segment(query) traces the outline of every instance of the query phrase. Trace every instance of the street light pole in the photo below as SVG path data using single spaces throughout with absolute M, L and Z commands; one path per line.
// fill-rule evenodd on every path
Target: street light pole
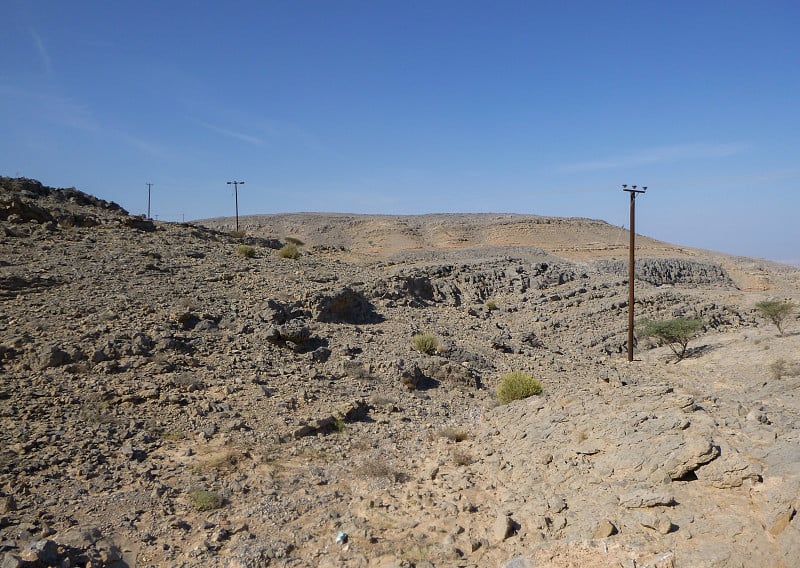
M 145 183 L 148 187 L 148 200 L 147 215 L 147 219 L 151 219 L 150 212 L 151 193 L 151 189 L 152 183 Z
M 238 205 L 238 185 L 243 185 L 246 183 L 243 181 L 228 181 L 227 184 L 230 185 L 234 185 L 235 193 L 235 200 L 236 222 L 236 231 L 239 232 Z
M 630 229 L 629 262 L 629 279 L 628 320 L 628 342 L 627 361 L 633 362 L 634 334 L 634 307 L 635 299 L 634 288 L 635 266 L 635 199 L 637 194 L 644 194 L 648 188 L 645 186 L 638 190 L 636 185 L 632 185 L 629 190 L 627 184 L 622 185 L 623 191 L 630 193 Z

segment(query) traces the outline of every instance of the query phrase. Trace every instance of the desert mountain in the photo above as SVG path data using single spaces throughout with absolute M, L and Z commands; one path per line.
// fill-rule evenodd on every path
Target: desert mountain
M 668 348 L 640 339 L 635 362 L 625 361 L 627 313 L 627 232 L 600 221 L 500 214 L 400 216 L 312 214 L 250 216 L 239 219 L 243 234 L 233 234 L 230 218 L 183 224 L 150 221 L 74 189 L 50 189 L 33 180 L 0 178 L 0 564 L 5 567 L 63 566 L 526 567 L 660 567 L 795 566 L 800 552 L 800 399 L 800 323 L 794 313 L 781 334 L 755 311 L 755 302 L 769 298 L 800 300 L 800 270 L 762 261 L 688 249 L 638 236 L 636 313 L 652 319 L 702 318 L 703 329 L 679 364 Z M 533 374 L 543 386 L 542 394 L 500 405 L 495 388 L 510 370 Z M 426 333 L 435 348 L 425 354 L 414 338 Z

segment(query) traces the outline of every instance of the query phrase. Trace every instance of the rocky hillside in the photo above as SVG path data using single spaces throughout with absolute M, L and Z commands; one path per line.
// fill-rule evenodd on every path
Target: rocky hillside
M 799 323 L 793 315 L 782 338 L 754 312 L 754 302 L 767 297 L 800 297 L 800 271 L 763 262 L 687 250 L 643 238 L 637 274 L 637 314 L 654 318 L 699 316 L 706 324 L 685 361 L 675 364 L 668 349 L 641 341 L 634 363 L 626 363 L 627 283 L 619 229 L 597 221 L 496 215 L 389 217 L 305 215 L 245 218 L 246 235 L 230 235 L 225 219 L 199 225 L 152 222 L 74 189 L 51 189 L 32 180 L 0 178 L 0 558 L 5 566 L 307 566 L 354 567 L 543 566 L 792 566 L 800 551 L 800 478 Z M 543 394 L 501 406 L 494 395 L 501 375 L 514 369 L 534 374 L 544 386 Z M 412 339 L 419 333 L 433 334 L 438 346 L 430 355 L 414 350 Z M 289 237 L 303 241 L 298 259 L 284 258 L 279 251 Z

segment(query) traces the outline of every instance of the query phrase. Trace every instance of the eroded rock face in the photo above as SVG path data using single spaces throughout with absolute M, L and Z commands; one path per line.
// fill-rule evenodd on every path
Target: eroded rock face
M 797 358 L 799 335 L 777 339 L 754 318 L 751 296 L 689 266 L 656 263 L 659 283 L 637 282 L 637 314 L 654 318 L 682 315 L 705 318 L 708 327 L 690 358 L 673 365 L 663 350 L 640 347 L 632 364 L 617 355 L 626 337 L 627 288 L 625 278 L 592 262 L 573 262 L 524 247 L 496 247 L 498 233 L 525 230 L 518 220 L 501 216 L 484 228 L 489 247 L 393 257 L 392 262 L 354 256 L 352 243 L 317 242 L 299 260 L 280 259 L 271 247 L 283 233 L 235 237 L 203 227 L 128 219 L 120 208 L 78 192 L 0 178 L 0 201 L 23 204 L 0 221 L 0 558 L 3 565 L 182 566 L 567 566 L 791 566 L 799 551 L 798 498 L 800 483 L 798 380 L 791 372 L 771 373 L 773 361 Z M 527 371 L 542 381 L 544 394 L 499 407 L 494 395 L 499 377 L 511 370 Z M 445 239 L 475 238 L 459 216 L 407 220 L 404 230 L 435 233 Z M 413 351 L 412 338 L 418 331 L 434 334 L 441 345 L 431 356 Z M 788 296 L 800 289 L 790 272 L 765 272 L 775 281 L 786 278 Z M 244 258 L 235 251 L 244 241 L 258 250 L 255 258 Z M 541 219 L 549 229 L 576 225 Z M 332 222 L 320 235 L 342 234 Z
M 344 287 L 330 294 L 319 294 L 309 303 L 317 321 L 331 323 L 367 324 L 381 322 L 381 316 L 376 312 L 375 308 L 363 294 L 349 287 Z
M 691 286 L 711 284 L 735 288 L 735 285 L 725 270 L 720 266 L 715 264 L 684 259 L 672 258 L 660 259 L 646 258 L 636 262 L 636 279 L 656 286 L 673 285 L 687 285 Z M 602 262 L 597 264 L 601 269 L 619 275 L 627 275 L 628 266 L 621 261 L 616 262 Z
M 0 218 L 15 223 L 24 223 L 29 222 L 44 223 L 53 221 L 53 218 L 48 211 L 31 203 L 18 199 L 11 199 L 6 201 L 0 202 Z

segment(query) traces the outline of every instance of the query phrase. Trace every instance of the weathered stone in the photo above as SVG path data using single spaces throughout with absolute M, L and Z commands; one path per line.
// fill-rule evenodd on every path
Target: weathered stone
M 53 217 L 46 209 L 20 199 L 10 199 L 12 200 L 0 202 L 0 219 L 6 219 L 12 222 L 29 222 L 44 223 L 49 221 L 53 221 Z
M 49 368 L 64 365 L 70 362 L 70 357 L 68 353 L 56 345 L 51 344 L 43 347 L 39 353 L 39 366 L 42 370 Z
M 617 529 L 615 525 L 609 520 L 606 519 L 599 522 L 593 533 L 592 538 L 596 539 L 600 539 L 609 537 L 617 533 Z
M 491 533 L 491 537 L 494 542 L 502 542 L 514 534 L 514 524 L 512 519 L 510 516 L 503 514 L 499 514 L 492 526 Z
M 123 225 L 140 231 L 149 232 L 153 232 L 156 230 L 156 226 L 151 220 L 147 219 L 143 216 L 124 216 L 121 221 Z
M 643 513 L 638 516 L 639 523 L 644 527 L 658 532 L 661 534 L 667 534 L 673 531 L 674 526 L 670 519 L 666 515 L 659 513 Z
M 301 344 L 308 340 L 311 335 L 311 331 L 304 320 L 300 318 L 296 318 L 287 322 L 284 324 L 277 327 L 278 333 L 281 340 L 286 341 L 290 341 L 297 344 Z
M 796 510 L 793 505 L 789 504 L 779 511 L 768 520 L 767 531 L 773 536 L 778 536 L 787 528 L 789 524 L 794 518 L 796 514 Z
M 740 487 L 745 481 L 756 482 L 761 480 L 762 468 L 760 464 L 747 460 L 737 451 L 726 444 L 719 457 L 695 470 L 695 474 L 700 481 L 721 489 Z
M 647 560 L 643 564 L 644 568 L 675 568 L 675 556 L 673 552 L 665 552 L 657 555 Z
M 427 372 L 430 377 L 443 383 L 457 385 L 462 385 L 474 388 L 480 387 L 480 382 L 468 368 L 461 364 L 445 360 L 438 360 L 434 359 L 428 364 Z
M 79 549 L 85 549 L 99 541 L 103 537 L 101 531 L 95 527 L 87 526 L 80 526 L 67 530 L 66 532 L 57 534 L 54 540 L 59 544 Z
M 363 294 L 349 287 L 345 287 L 329 295 L 325 294 L 318 295 L 311 302 L 311 310 L 316 313 L 315 320 L 322 322 L 361 324 L 380 322 L 380 316 L 375 312 L 375 308 Z
M 330 358 L 331 354 L 331 350 L 326 347 L 320 347 L 311 352 L 311 358 L 314 362 L 319 363 L 324 363 Z
M 59 560 L 58 545 L 52 540 L 46 539 L 42 539 L 32 543 L 29 548 L 23 551 L 21 555 L 21 559 L 31 562 L 39 562 L 46 565 L 52 565 Z
M 0 514 L 6 514 L 15 511 L 17 507 L 16 499 L 11 495 L 7 495 L 0 497 Z
M 660 506 L 671 506 L 675 504 L 675 499 L 673 494 L 669 493 L 654 491 L 641 490 L 625 494 L 620 496 L 620 505 L 629 509 L 640 508 L 646 508 Z
M 725 270 L 716 264 L 695 261 L 686 259 L 670 258 L 663 259 L 647 258 L 636 261 L 636 279 L 658 286 L 682 284 L 697 285 L 713 283 L 734 288 L 734 284 Z M 626 274 L 626 265 L 621 261 L 601 263 L 602 268 L 620 274 Z
M 414 390 L 419 387 L 423 377 L 423 373 L 417 364 L 407 362 L 401 359 L 395 362 L 395 364 L 399 374 L 399 379 L 400 383 L 410 390 Z
M 362 361 L 356 360 L 343 360 L 340 365 L 342 374 L 349 377 L 359 379 L 367 378 L 369 375 L 369 371 L 366 365 Z
M 692 435 L 694 436 L 687 436 L 684 442 L 670 455 L 665 460 L 664 468 L 670 478 L 674 480 L 682 478 L 702 465 L 708 463 L 716 458 L 719 454 L 719 448 L 713 444 L 711 439 L 706 436 Z
M 10 553 L 4 553 L 2 561 L 0 564 L 0 568 L 25 568 L 26 561 L 25 563 L 20 556 Z

